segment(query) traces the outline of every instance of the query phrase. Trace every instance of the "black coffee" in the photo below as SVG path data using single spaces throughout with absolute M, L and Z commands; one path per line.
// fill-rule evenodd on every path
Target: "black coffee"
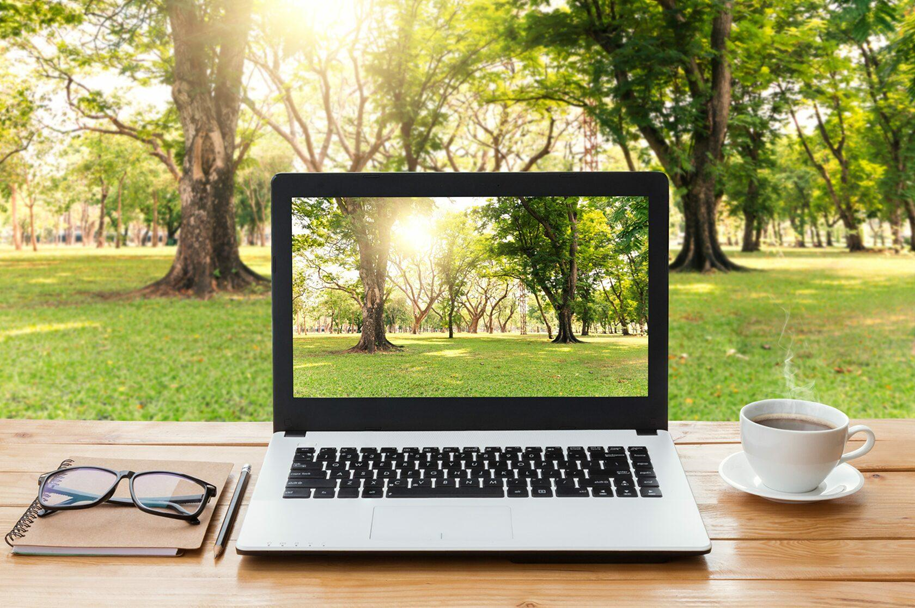
M 829 430 L 837 428 L 826 421 L 808 416 L 793 414 L 768 414 L 753 419 L 753 422 L 768 427 L 777 429 L 799 431 L 818 431 Z

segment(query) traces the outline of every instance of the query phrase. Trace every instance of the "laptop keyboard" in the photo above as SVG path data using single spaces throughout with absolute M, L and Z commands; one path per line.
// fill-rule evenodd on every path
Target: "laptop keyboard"
M 458 447 L 353 448 L 297 448 L 284 492 L 284 498 L 348 499 L 415 498 L 557 498 L 662 497 L 661 491 L 646 446 L 599 446 L 545 447 L 517 447 Z

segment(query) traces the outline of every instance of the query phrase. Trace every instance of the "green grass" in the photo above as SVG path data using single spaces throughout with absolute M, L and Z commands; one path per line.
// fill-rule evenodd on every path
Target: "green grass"
M 782 253 L 731 254 L 740 263 L 763 272 L 670 276 L 669 409 L 671 419 L 736 419 L 740 406 L 756 400 L 790 396 L 785 376 L 787 350 L 793 351 L 792 369 L 796 387 L 810 386 L 809 396 L 837 407 L 856 417 L 913 417 L 915 413 L 915 257 L 872 252 L 852 255 L 841 251 L 789 250 Z M 790 315 L 784 336 L 786 312 Z
M 635 396 L 647 394 L 647 338 L 638 337 L 588 336 L 583 344 L 551 344 L 545 335 L 458 334 L 451 340 L 444 334 L 389 334 L 390 341 L 404 347 L 402 351 L 371 356 L 343 352 L 358 341 L 358 335 L 313 335 L 294 339 L 294 395 L 304 397 L 334 397 L 555 396 Z
M 271 417 L 271 383 L 269 295 L 220 296 L 204 302 L 190 299 L 113 299 L 109 294 L 140 288 L 165 274 L 175 249 L 72 250 L 47 248 L 39 253 L 0 251 L 0 398 L 0 417 L 173 420 L 263 420 Z M 268 250 L 253 249 L 242 252 L 247 262 L 258 272 L 269 272 Z
M 174 249 L 45 249 L 37 254 L 0 249 L 0 417 L 174 420 L 270 420 L 271 412 L 270 311 L 268 295 L 218 296 L 208 301 L 112 298 L 161 277 L 169 265 Z M 753 400 L 786 395 L 783 346 L 792 345 L 797 384 L 814 383 L 814 396 L 860 417 L 915 417 L 915 257 L 869 253 L 852 255 L 839 251 L 793 251 L 733 256 L 742 263 L 765 272 L 672 276 L 670 306 L 670 414 L 673 419 L 735 419 L 740 406 Z M 502 358 L 497 369 L 487 357 L 476 376 L 491 386 L 505 385 L 506 373 L 527 373 L 526 387 L 544 381 L 527 365 Z M 456 347 L 429 343 L 421 335 L 415 358 L 431 359 L 445 371 L 442 384 L 424 390 L 452 390 L 444 381 L 459 368 L 452 357 L 419 354 Z M 255 248 L 242 250 L 243 258 L 259 272 L 269 272 L 268 251 Z M 312 362 L 336 362 L 332 374 L 345 374 L 341 363 L 359 359 L 359 355 L 317 355 Z M 550 345 L 533 342 L 523 345 L 527 353 L 550 352 Z M 384 356 L 382 365 L 401 366 L 408 357 Z M 779 343 L 785 308 L 791 315 L 786 337 Z M 353 338 L 322 337 L 315 342 L 341 340 L 341 351 Z M 384 380 L 405 387 L 410 378 Z M 397 335 L 401 344 L 416 338 Z M 330 343 L 315 350 L 336 350 Z

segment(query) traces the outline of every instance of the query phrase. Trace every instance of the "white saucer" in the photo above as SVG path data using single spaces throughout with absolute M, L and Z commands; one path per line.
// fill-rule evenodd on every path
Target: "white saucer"
M 801 493 L 789 493 L 773 490 L 764 485 L 749 465 L 745 453 L 741 451 L 726 458 L 719 466 L 719 474 L 726 483 L 738 490 L 764 498 L 771 501 L 783 503 L 809 503 L 840 498 L 854 494 L 864 486 L 864 477 L 859 471 L 846 462 L 835 468 L 817 488 L 809 492 Z

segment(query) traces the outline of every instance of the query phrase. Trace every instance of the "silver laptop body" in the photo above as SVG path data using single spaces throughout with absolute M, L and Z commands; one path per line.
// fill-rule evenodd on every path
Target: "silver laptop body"
M 500 553 L 520 559 L 568 560 L 653 561 L 706 553 L 712 548 L 667 426 L 667 312 L 668 182 L 659 173 L 530 174 L 280 174 L 273 179 L 273 236 L 274 431 L 235 547 L 240 554 L 339 552 L 449 552 Z M 462 197 L 488 200 L 507 197 L 553 197 L 640 197 L 648 200 L 648 283 L 652 323 L 647 345 L 647 394 L 619 397 L 389 397 L 366 396 L 312 397 L 294 392 L 293 321 L 293 208 L 296 200 L 315 198 L 358 200 L 362 197 Z M 386 354 L 353 355 L 367 360 Z

